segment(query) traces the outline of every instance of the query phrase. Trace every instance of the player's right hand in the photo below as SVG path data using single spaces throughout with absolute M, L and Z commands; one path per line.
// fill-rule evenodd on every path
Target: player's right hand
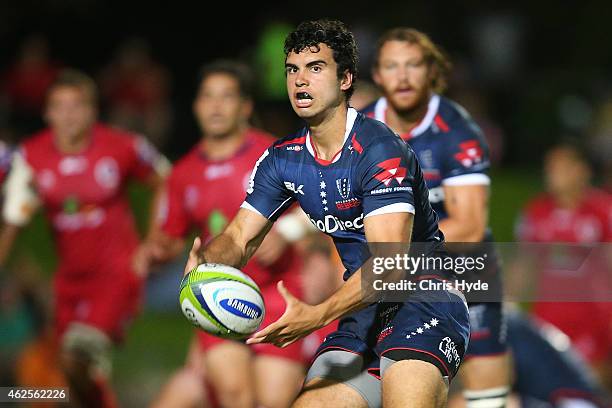
M 201 240 L 198 236 L 194 240 L 193 245 L 189 253 L 189 257 L 185 269 L 184 276 L 203 262 L 204 260 L 200 251 L 201 247 Z
M 138 276 L 142 278 L 146 278 L 150 271 L 153 256 L 152 251 L 151 245 L 145 242 L 144 242 L 139 245 L 134 254 L 132 261 L 132 266 L 135 272 Z

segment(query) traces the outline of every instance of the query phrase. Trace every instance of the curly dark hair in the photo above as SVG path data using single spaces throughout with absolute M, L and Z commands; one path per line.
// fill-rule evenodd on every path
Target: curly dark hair
M 286 56 L 291 52 L 298 53 L 308 48 L 313 48 L 319 50 L 319 44 L 326 44 L 333 52 L 333 57 L 338 66 L 337 71 L 338 78 L 341 78 L 347 70 L 353 75 L 353 85 L 345 91 L 347 102 L 354 92 L 354 83 L 357 76 L 357 66 L 358 62 L 357 47 L 353 34 L 348 29 L 344 23 L 336 20 L 315 20 L 300 23 L 296 30 L 290 33 L 285 39 L 284 50 Z

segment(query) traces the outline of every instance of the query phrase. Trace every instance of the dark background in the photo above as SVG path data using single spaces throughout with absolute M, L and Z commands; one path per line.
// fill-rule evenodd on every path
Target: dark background
M 608 2 L 571 1 L 567 2 L 505 2 L 494 5 L 484 1 L 372 2 L 248 2 L 239 5 L 232 2 L 202 2 L 125 2 L 94 0 L 57 0 L 29 1 L 4 0 L 0 5 L 0 66 L 8 65 L 17 52 L 21 40 L 31 33 L 41 33 L 49 40 L 51 56 L 64 64 L 95 73 L 109 60 L 114 50 L 124 39 L 135 36 L 148 40 L 152 48 L 153 57 L 168 68 L 173 78 L 172 103 L 175 114 L 171 143 L 167 147 L 169 156 L 175 157 L 185 151 L 198 137 L 190 108 L 197 70 L 202 63 L 220 57 L 251 58 L 259 35 L 269 22 L 283 21 L 293 25 L 305 19 L 325 17 L 342 19 L 351 27 L 369 30 L 374 38 L 386 29 L 399 25 L 412 26 L 425 31 L 446 50 L 463 74 L 459 80 L 486 95 L 488 114 L 503 130 L 505 137 L 503 164 L 538 165 L 543 149 L 555 141 L 565 137 L 584 138 L 592 123 L 570 126 L 565 123 L 562 102 L 569 97 L 569 111 L 573 102 L 592 113 L 611 96 L 612 84 L 612 24 L 612 4 Z M 507 72 L 501 75 L 490 75 L 490 58 L 484 55 L 479 42 L 487 38 L 501 56 L 512 54 Z M 487 22 L 512 29 L 515 42 L 509 48 L 507 41 L 482 28 Z

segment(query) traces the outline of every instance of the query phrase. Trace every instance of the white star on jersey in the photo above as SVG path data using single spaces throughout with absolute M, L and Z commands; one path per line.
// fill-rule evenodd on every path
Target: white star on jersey
M 439 321 L 435 318 L 432 318 L 430 322 L 431 326 L 436 327 Z

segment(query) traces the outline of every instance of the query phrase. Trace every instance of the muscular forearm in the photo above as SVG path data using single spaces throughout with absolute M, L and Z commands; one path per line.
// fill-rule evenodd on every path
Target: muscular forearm
M 439 227 L 444 234 L 446 242 L 479 242 L 483 239 L 485 231 L 485 227 L 481 225 L 474 225 L 474 222 L 467 222 L 451 218 L 447 218 L 439 222 Z
M 362 274 L 360 268 L 331 296 L 322 303 L 317 306 L 322 311 L 323 325 L 327 325 L 336 319 L 349 313 L 360 309 L 366 306 L 373 301 L 374 293 L 366 293 L 362 287 Z
M 216 237 L 204 248 L 203 257 L 205 262 L 214 263 L 219 263 L 231 266 L 237 268 L 241 268 L 248 262 L 248 257 L 241 248 L 230 235 L 223 233 Z

